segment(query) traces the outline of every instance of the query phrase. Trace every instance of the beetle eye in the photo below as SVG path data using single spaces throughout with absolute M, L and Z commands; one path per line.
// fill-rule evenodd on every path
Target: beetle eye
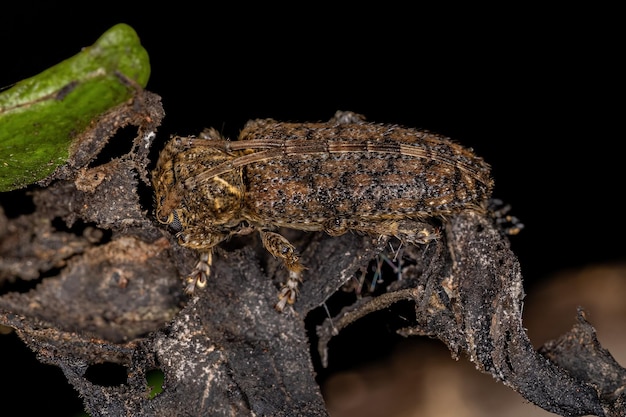
M 178 216 L 178 215 L 175 210 L 170 217 L 172 217 L 171 221 L 169 223 L 170 227 L 173 231 L 178 232 L 182 231 L 182 224 L 179 217 Z M 167 219 L 170 220 L 169 218 Z

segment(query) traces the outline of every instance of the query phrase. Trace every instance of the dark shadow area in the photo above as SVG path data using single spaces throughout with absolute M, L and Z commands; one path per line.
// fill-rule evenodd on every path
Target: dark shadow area
M 106 362 L 104 363 L 95 364 L 88 367 L 85 373 L 85 378 L 90 382 L 97 385 L 106 387 L 119 386 L 127 383 L 128 376 L 126 367 L 116 363 Z
M 4 413 L 9 409 L 20 415 L 47 415 L 53 410 L 62 410 L 63 415 L 70 416 L 84 411 L 83 403 L 77 392 L 68 381 L 60 368 L 56 366 L 43 364 L 37 358 L 34 352 L 27 347 L 17 336 L 14 331 L 8 334 L 0 334 L 3 355 L 10 354 L 10 357 L 4 357 L 3 373 L 0 379 L 0 390 L 3 400 Z

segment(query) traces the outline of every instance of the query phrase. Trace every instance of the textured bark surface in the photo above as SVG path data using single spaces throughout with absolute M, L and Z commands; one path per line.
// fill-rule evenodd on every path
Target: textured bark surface
M 286 270 L 262 249 L 256 238 L 234 240 L 217 250 L 210 284 L 191 298 L 183 295 L 181 278 L 195 266 L 197 254 L 178 246 L 173 236 L 153 221 L 148 172 L 151 142 L 164 115 L 159 97 L 146 92 L 101 118 L 84 136 L 71 163 L 56 172 L 52 178 L 29 191 L 35 210 L 16 216 L 0 215 L 0 281 L 38 283 L 31 291 L 6 291 L 0 298 L 0 323 L 13 327 L 42 362 L 57 365 L 80 394 L 90 415 L 140 415 L 327 416 L 327 411 L 315 377 L 310 344 L 316 346 L 324 363 L 332 356 L 333 336 L 363 316 L 399 303 L 413 303 L 415 315 L 399 332 L 405 336 L 426 335 L 443 340 L 454 356 L 467 355 L 481 372 L 489 374 L 543 409 L 562 415 L 624 416 L 626 373 L 599 344 L 582 310 L 573 331 L 535 351 L 528 340 L 521 319 L 523 288 L 519 263 L 494 219 L 469 212 L 448 219 L 441 239 L 428 245 L 404 247 L 401 279 L 393 282 L 379 295 L 360 299 L 317 327 L 316 335 L 307 334 L 305 318 L 367 266 L 368 262 L 387 247 L 388 241 L 352 234 L 334 238 L 318 233 L 288 235 L 308 269 L 294 311 L 278 314 L 274 309 L 278 284 L 286 279 Z M 102 162 L 98 157 L 111 137 L 123 126 L 136 126 L 137 134 L 128 154 Z M 119 385 L 97 385 L 86 376 L 89 368 L 102 362 L 123 367 L 126 377 Z M 156 368 L 164 373 L 163 391 L 151 399 L 146 375 Z

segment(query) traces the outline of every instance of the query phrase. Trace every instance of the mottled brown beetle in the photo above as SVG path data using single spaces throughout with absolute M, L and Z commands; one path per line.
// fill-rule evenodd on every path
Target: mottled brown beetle
M 210 128 L 199 137 L 173 137 L 161 153 L 153 174 L 157 220 L 174 228 L 181 245 L 201 251 L 201 258 L 188 280 L 186 290 L 189 294 L 197 287 L 204 287 L 210 274 L 213 247 L 232 236 L 259 231 L 264 247 L 274 256 L 282 259 L 289 272 L 289 278 L 280 291 L 276 309 L 281 311 L 295 300 L 303 268 L 294 245 L 275 231 L 280 227 L 309 231 L 324 231 L 335 237 L 349 231 L 365 232 L 377 236 L 395 236 L 405 244 L 425 243 L 437 238 L 436 229 L 424 221 L 435 218 L 445 220 L 446 216 L 465 210 L 486 211 L 493 184 L 489 165 L 471 151 L 442 136 L 425 131 L 386 124 L 369 123 L 361 116 L 351 112 L 337 112 L 329 122 L 311 123 L 286 123 L 269 119 L 248 121 L 236 142 L 227 140 Z

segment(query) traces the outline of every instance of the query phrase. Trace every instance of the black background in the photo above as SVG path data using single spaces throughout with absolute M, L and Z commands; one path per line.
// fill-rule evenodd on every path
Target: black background
M 512 237 L 512 246 L 520 261 L 527 291 L 556 271 L 625 259 L 621 240 L 626 228 L 622 219 L 623 133 L 617 128 L 624 115 L 623 25 L 616 10 L 573 8 L 550 10 L 543 8 L 465 8 L 435 11 L 360 5 L 345 10 L 321 4 L 275 6 L 223 5 L 171 3 L 136 5 L 107 2 L 68 7 L 47 3 L 24 2 L 2 7 L 0 87 L 35 74 L 79 52 L 117 22 L 133 26 L 150 56 L 152 71 L 147 89 L 162 96 L 166 116 L 154 147 L 160 147 L 170 134 L 196 134 L 205 126 L 214 126 L 234 139 L 247 119 L 271 117 L 279 120 L 314 121 L 329 119 L 338 109 L 363 113 L 370 121 L 400 124 L 440 132 L 473 149 L 491 164 L 496 184 L 495 195 L 507 202 L 526 227 L 520 235 Z M 27 379 L 3 380 L 0 397 L 11 401 L 50 387 L 34 374 Z M 24 361 L 35 360 L 27 353 L 13 353 L 13 362 L 7 357 L 10 335 L 0 339 L 3 360 L 28 371 Z M 53 408 L 61 408 L 61 397 L 50 396 Z M 64 379 L 55 368 L 55 384 L 64 385 Z

